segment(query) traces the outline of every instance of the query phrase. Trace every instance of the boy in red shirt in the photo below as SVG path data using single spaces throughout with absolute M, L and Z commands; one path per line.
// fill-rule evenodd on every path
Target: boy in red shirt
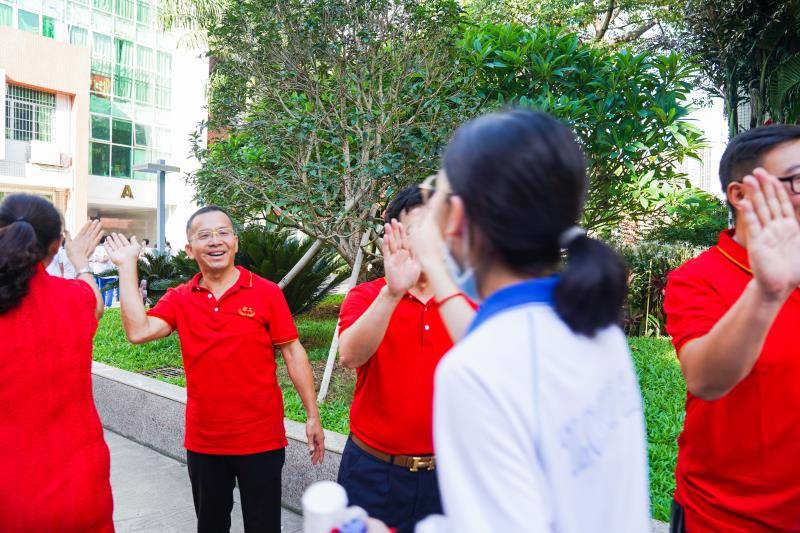
M 206 206 L 192 215 L 187 224 L 187 255 L 198 262 L 200 273 L 187 283 L 168 291 L 155 307 L 147 313 L 138 292 L 137 265 L 141 245 L 115 233 L 106 243 L 110 257 L 120 271 L 121 315 L 127 338 L 136 345 L 167 336 L 175 330 L 179 333 L 187 385 L 186 432 L 187 463 L 200 533 L 217 533 L 230 531 L 234 483 L 239 483 L 245 532 L 280 532 L 281 475 L 287 442 L 284 427 L 282 395 L 277 382 L 275 348 L 279 347 L 288 371 L 309 415 L 306 430 L 312 465 L 323 461 L 324 437 L 316 404 L 312 371 L 285 299 L 277 285 L 233 264 L 239 243 L 230 218 L 220 207 Z
M 720 163 L 720 177 L 734 216 L 735 228 L 722 233 L 718 244 L 670 274 L 666 289 L 667 328 L 677 351 L 688 390 L 684 428 L 680 437 L 671 528 L 673 532 L 739 532 L 800 531 L 800 350 L 797 345 L 797 330 L 800 319 L 800 235 L 797 212 L 800 207 L 800 127 L 780 125 L 749 130 L 731 141 Z
M 412 531 L 416 523 L 431 514 L 442 513 L 432 441 L 433 378 L 436 365 L 453 344 L 438 309 L 443 305 L 474 305 L 456 289 L 445 295 L 435 294 L 409 250 L 406 236 L 398 221 L 405 225 L 409 218 L 419 214 L 423 201 L 419 188 L 415 186 L 402 190 L 387 208 L 385 215 L 386 226 L 382 249 L 386 277 L 356 286 L 348 293 L 340 312 L 340 356 L 343 366 L 357 369 L 357 380 L 350 416 L 351 433 L 344 450 L 338 477 L 339 483 L 345 487 L 351 504 L 363 507 L 369 514 L 404 533 Z

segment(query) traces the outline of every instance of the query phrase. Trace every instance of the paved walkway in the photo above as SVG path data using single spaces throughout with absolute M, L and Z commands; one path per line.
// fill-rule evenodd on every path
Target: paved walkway
M 114 522 L 118 533 L 195 533 L 196 521 L 186 465 L 109 431 L 105 431 L 105 437 L 111 452 L 111 479 L 114 501 Z M 302 531 L 302 518 L 298 515 L 284 508 L 282 519 L 282 533 L 298 533 Z M 240 498 L 237 491 L 234 495 L 234 507 L 232 515 L 232 532 L 243 532 Z

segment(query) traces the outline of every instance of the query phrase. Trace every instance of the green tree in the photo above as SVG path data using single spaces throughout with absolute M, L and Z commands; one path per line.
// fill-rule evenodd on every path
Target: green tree
M 464 0 L 465 7 L 478 20 L 488 20 L 498 23 L 514 21 L 526 24 L 561 26 L 578 33 L 584 40 L 611 45 L 619 45 L 664 36 L 681 18 L 681 14 L 686 4 L 685 0 Z
M 205 147 L 196 136 L 196 154 L 203 167 L 190 177 L 201 199 L 228 207 L 237 218 L 247 221 L 274 220 L 333 246 L 351 266 L 355 264 L 364 233 L 371 228 L 377 205 L 381 205 L 396 191 L 437 168 L 439 147 L 469 108 L 455 43 L 461 14 L 458 5 L 452 0 L 246 0 L 227 4 L 218 20 L 206 27 L 210 55 L 216 58 L 210 85 L 210 131 L 225 132 L 225 137 Z
M 712 96 L 724 99 L 730 138 L 739 133 L 739 109 L 742 104 L 749 107 L 751 118 L 745 128 L 757 127 L 770 121 L 795 122 L 800 121 L 800 0 L 692 0 L 687 7 L 680 41 L 685 51 L 697 58 L 705 75 L 704 89 Z
M 675 166 L 686 157 L 694 157 L 702 142 L 699 130 L 688 122 L 688 97 L 695 72 L 694 64 L 678 54 L 657 55 L 647 52 L 635 53 L 624 49 L 616 51 L 591 46 L 581 41 L 578 35 L 551 28 L 530 29 L 516 24 L 490 24 L 468 29 L 461 44 L 473 68 L 479 92 L 486 108 L 500 107 L 512 102 L 547 111 L 573 127 L 587 155 L 590 183 L 584 218 L 585 227 L 601 232 L 615 228 L 623 221 L 639 222 L 663 214 L 667 201 L 686 185 L 686 178 Z

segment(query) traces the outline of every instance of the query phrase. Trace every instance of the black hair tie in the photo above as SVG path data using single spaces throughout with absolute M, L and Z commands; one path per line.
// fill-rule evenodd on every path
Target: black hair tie
M 23 216 L 15 218 L 15 222 L 22 222 L 30 224 L 30 222 Z

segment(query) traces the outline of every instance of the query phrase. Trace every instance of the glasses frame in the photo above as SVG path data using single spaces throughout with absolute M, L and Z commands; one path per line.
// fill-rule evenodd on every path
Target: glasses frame
M 210 234 L 207 239 L 200 239 L 197 233 L 190 240 L 190 242 L 199 241 L 204 242 L 209 241 L 213 239 L 214 235 L 216 235 L 222 240 L 226 240 L 228 237 L 223 236 L 220 232 L 223 231 L 230 231 L 231 233 L 230 237 L 232 237 L 236 237 L 236 232 L 234 228 L 230 227 L 221 227 L 210 230 Z
M 793 194 L 800 194 L 800 173 L 792 175 L 783 177 L 777 177 L 778 181 L 782 183 L 788 183 L 789 187 Z

